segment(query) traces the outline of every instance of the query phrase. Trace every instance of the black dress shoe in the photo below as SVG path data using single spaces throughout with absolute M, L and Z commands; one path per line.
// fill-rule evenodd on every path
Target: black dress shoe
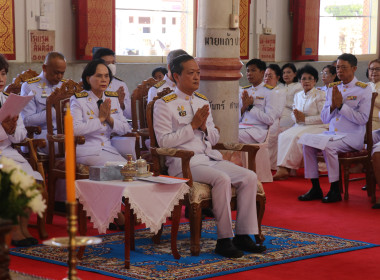
M 125 229 L 125 225 L 121 225 L 114 223 L 109 223 L 109 225 L 108 229 L 111 230 L 115 230 L 113 231 L 119 230 L 124 231 Z
M 261 253 L 265 251 L 266 251 L 266 247 L 262 245 L 258 245 L 247 235 L 236 235 L 233 239 L 232 241 L 236 248 L 237 248 L 240 250 L 249 252 L 254 253 Z
M 217 241 L 217 244 L 214 252 L 224 257 L 231 258 L 239 258 L 243 256 L 244 254 L 244 252 L 236 248 L 232 242 L 230 238 L 226 238 L 222 239 L 218 239 Z
M 329 191 L 327 194 L 322 200 L 323 203 L 331 203 L 335 202 L 342 201 L 342 199 L 341 195 L 339 191 L 337 192 L 333 191 Z
M 366 185 L 362 187 L 362 190 L 365 191 L 367 190 L 367 186 Z
M 213 212 L 211 208 L 203 208 L 202 211 L 202 218 L 204 214 L 205 217 L 214 218 L 214 216 Z
M 31 245 L 37 245 L 39 243 L 37 239 L 33 237 L 29 237 L 25 239 L 28 240 Z
M 373 209 L 380 209 L 380 203 L 377 203 L 373 205 L 372 208 Z
M 11 245 L 15 246 L 16 247 L 28 247 L 32 245 L 26 237 L 25 239 L 19 240 L 11 240 Z
M 298 197 L 298 200 L 303 201 L 307 201 L 318 200 L 323 198 L 323 194 L 321 189 L 319 188 L 311 188 L 308 192 Z

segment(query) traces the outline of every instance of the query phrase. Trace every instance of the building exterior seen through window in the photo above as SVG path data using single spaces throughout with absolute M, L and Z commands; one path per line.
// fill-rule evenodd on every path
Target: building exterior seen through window
M 190 53 L 193 53 L 193 32 L 194 28 L 193 15 L 194 0 L 154 0 L 134 1 L 116 0 L 116 24 L 115 28 L 116 42 L 116 55 L 123 56 L 166 56 L 172 50 L 180 48 L 185 50 Z
M 320 0 L 320 13 L 319 36 L 319 55 L 337 55 L 343 53 L 352 53 L 356 55 L 372 54 L 376 54 L 377 50 L 377 46 L 378 0 Z

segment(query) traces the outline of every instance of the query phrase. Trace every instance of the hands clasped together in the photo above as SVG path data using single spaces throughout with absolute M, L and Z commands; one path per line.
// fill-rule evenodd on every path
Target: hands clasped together
M 194 116 L 192 120 L 191 125 L 193 129 L 199 129 L 206 133 L 207 129 L 206 125 L 207 119 L 209 115 L 209 107 L 208 105 L 204 105 L 204 106 L 198 109 Z
M 125 94 L 124 87 L 122 86 L 120 86 L 117 91 L 118 95 L 118 99 L 120 104 L 121 109 L 124 110 L 125 110 L 125 103 L 124 105 Z
M 296 119 L 296 123 L 305 123 L 305 114 L 302 112 L 296 109 L 294 109 L 293 112 Z
M 341 108 L 343 104 L 343 97 L 341 93 L 338 89 L 337 86 L 334 86 L 332 92 L 332 103 L 330 108 L 330 112 L 334 111 L 336 108 L 341 109 Z
M 249 106 L 253 105 L 253 100 L 254 102 L 253 96 L 249 96 L 247 91 L 245 90 L 244 90 L 241 97 L 243 106 L 242 104 L 241 112 L 242 114 L 247 110 Z
M 99 110 L 99 118 L 102 123 L 105 122 L 107 122 L 112 128 L 113 126 L 114 121 L 113 118 L 111 116 L 111 100 L 108 98 L 106 98 L 104 102 L 100 105 Z
M 18 116 L 13 117 L 7 116 L 2 122 L 1 124 L 3 128 L 8 135 L 10 135 L 14 134 L 16 129 L 17 125 Z

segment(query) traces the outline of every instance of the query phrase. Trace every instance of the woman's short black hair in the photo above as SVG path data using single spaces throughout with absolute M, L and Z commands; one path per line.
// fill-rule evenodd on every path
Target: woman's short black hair
M 317 69 L 316 69 L 312 66 L 308 64 L 305 65 L 305 66 L 301 68 L 297 71 L 297 75 L 298 79 L 301 79 L 302 75 L 305 73 L 309 74 L 313 76 L 316 82 L 318 82 L 318 73 Z
M 327 68 L 332 75 L 336 75 L 334 81 L 335 82 L 340 81 L 337 75 L 336 71 L 336 67 L 333 65 L 329 65 L 331 64 L 324 66 L 322 70 L 322 71 Z
M 281 68 L 281 77 L 279 81 L 284 84 L 285 84 L 285 80 L 284 82 L 282 75 L 283 77 L 283 73 L 284 69 L 289 68 L 295 73 L 297 73 L 297 71 L 296 66 L 292 63 L 288 63 L 284 64 Z M 296 75 L 293 80 L 293 82 L 298 82 L 298 78 L 297 75 Z
M 275 73 L 277 77 L 281 77 L 281 74 L 282 72 L 278 64 L 270 64 L 267 66 L 267 70 L 268 68 L 273 70 Z
M 8 61 L 7 60 L 4 55 L 0 54 L 0 70 L 4 69 L 6 73 L 8 73 L 9 67 Z
M 93 60 L 88 63 L 83 71 L 82 76 L 83 88 L 86 90 L 91 90 L 91 86 L 87 81 L 87 77 L 89 77 L 95 74 L 98 65 L 101 64 L 107 67 L 110 79 L 110 83 L 112 81 L 113 77 L 111 70 L 110 70 L 106 64 L 103 59 L 97 59 Z
M 165 67 L 159 67 L 155 68 L 152 72 L 152 77 L 154 77 L 157 72 L 161 72 L 164 76 L 165 75 L 169 72 L 168 71 Z

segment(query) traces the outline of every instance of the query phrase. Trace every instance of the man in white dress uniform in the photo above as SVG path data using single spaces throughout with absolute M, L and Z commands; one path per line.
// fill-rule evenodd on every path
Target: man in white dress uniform
M 199 88 L 200 74 L 200 68 L 192 56 L 186 54 L 178 57 L 171 62 L 170 67 L 177 86 L 175 92 L 167 95 L 156 101 L 154 109 L 154 116 L 155 131 L 158 143 L 163 148 L 173 148 L 191 150 L 195 153 L 190 162 L 190 166 L 193 178 L 196 181 L 212 185 L 213 210 L 217 224 L 217 234 L 218 238 L 215 252 L 225 257 L 236 258 L 243 256 L 243 251 L 260 253 L 266 250 L 265 246 L 256 245 L 249 235 L 258 233 L 258 228 L 256 206 L 257 178 L 255 173 L 230 162 L 222 160 L 222 155 L 217 151 L 210 148 L 219 140 L 219 133 L 214 124 L 207 97 L 194 91 Z M 235 229 L 236 235 L 232 240 L 233 234 L 230 204 L 231 198 L 231 183 L 237 187 L 237 220 Z M 168 157 L 167 162 L 170 176 L 182 176 L 181 159 Z
M 28 80 L 22 84 L 20 96 L 34 95 L 33 99 L 28 103 L 21 113 L 23 120 L 25 126 L 41 126 L 41 134 L 33 136 L 36 138 L 46 139 L 47 130 L 46 109 L 46 102 L 47 98 L 56 88 L 61 86 L 66 68 L 66 60 L 62 53 L 54 52 L 48 53 L 42 66 L 43 71 L 36 77 Z M 41 151 L 47 154 L 49 150 L 47 145 Z M 53 124 L 55 124 L 55 111 L 53 108 Z
M 317 158 L 318 149 L 304 144 L 303 151 L 305 170 L 305 178 L 310 178 L 312 183 L 312 187 L 306 194 L 299 196 L 299 200 L 304 201 L 319 199 L 326 203 L 341 201 L 342 200 L 339 188 L 339 168 L 338 153 L 360 150 L 364 147 L 364 137 L 369 116 L 371 104 L 371 88 L 364 83 L 358 81 L 354 75 L 357 68 L 357 60 L 355 56 L 351 54 L 344 53 L 338 57 L 336 69 L 338 77 L 341 81 L 330 84 L 326 95 L 326 101 L 321 113 L 322 123 L 329 123 L 329 133 L 332 135 L 340 135 L 345 136 L 338 140 L 329 141 L 323 151 L 322 151 L 327 165 L 329 182 L 331 183 L 330 190 L 324 198 L 319 183 L 319 178 Z
M 100 48 L 93 54 L 93 59 L 103 59 L 111 71 L 113 76 L 113 78 L 106 91 L 117 92 L 118 94 L 118 98 L 120 106 L 123 111 L 123 115 L 128 119 L 132 119 L 131 104 L 131 97 L 127 86 L 125 82 L 121 79 L 115 76 L 117 67 L 116 68 L 116 63 L 115 54 L 113 50 L 106 48 Z
M 252 59 L 246 64 L 247 74 L 247 79 L 252 84 L 241 88 L 239 94 L 239 101 L 241 117 L 239 122 L 240 126 L 247 125 L 247 127 L 241 128 L 239 130 L 239 142 L 246 143 L 263 143 L 267 135 L 268 129 L 281 115 L 283 107 L 278 100 L 279 99 L 276 94 L 272 93 L 273 87 L 264 83 L 263 79 L 267 64 L 259 59 Z
M 172 90 L 174 90 L 176 86 L 175 83 L 172 73 L 170 69 L 170 63 L 177 57 L 181 55 L 187 54 L 187 52 L 181 49 L 177 49 L 169 52 L 167 56 L 167 64 L 168 72 L 169 73 L 165 74 L 164 79 L 157 83 L 152 87 L 149 89 L 148 93 L 148 97 L 147 101 L 148 103 L 153 100 L 153 99 L 158 93 L 163 91 L 165 88 L 169 88 Z

